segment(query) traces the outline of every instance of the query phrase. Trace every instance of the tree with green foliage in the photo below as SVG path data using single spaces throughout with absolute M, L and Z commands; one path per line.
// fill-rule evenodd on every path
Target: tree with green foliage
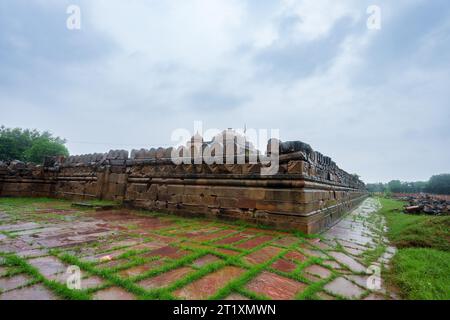
M 43 159 L 47 156 L 68 156 L 69 152 L 65 146 L 66 141 L 58 137 L 53 137 L 53 135 L 46 131 L 42 133 L 36 130 L 23 129 L 17 128 L 6 128 L 2 125 L 0 128 L 0 161 L 5 161 L 18 160 L 26 162 L 42 163 Z
M 450 174 L 442 174 L 438 175 L 432 176 L 427 184 L 426 188 L 426 192 L 437 194 L 444 194 L 449 195 L 450 193 Z
M 391 180 L 387 185 L 389 191 L 393 193 L 401 193 L 405 190 L 402 188 L 402 184 L 401 181 L 397 180 Z

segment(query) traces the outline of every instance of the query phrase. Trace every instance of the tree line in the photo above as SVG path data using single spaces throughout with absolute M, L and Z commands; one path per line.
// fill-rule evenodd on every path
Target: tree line
M 431 177 L 428 181 L 408 182 L 403 182 L 399 180 L 393 180 L 387 183 L 378 183 L 366 184 L 366 187 L 369 192 L 394 193 L 419 193 L 423 192 L 437 194 L 443 194 L 447 195 L 450 194 L 450 174 L 439 174 Z
M 19 160 L 25 162 L 30 162 L 38 164 L 41 164 L 46 156 L 68 156 L 69 154 L 68 150 L 65 146 L 66 140 L 54 136 L 50 133 L 46 131 L 42 132 L 35 130 L 16 128 L 5 128 L 4 126 L 0 126 L 0 161 L 6 161 Z

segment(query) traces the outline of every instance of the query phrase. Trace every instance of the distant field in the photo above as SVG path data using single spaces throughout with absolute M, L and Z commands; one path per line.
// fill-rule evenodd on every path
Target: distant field
M 384 198 L 379 198 L 382 205 L 381 213 L 386 217 L 389 230 L 387 235 L 391 242 L 399 249 L 392 261 L 392 267 L 388 275 L 388 279 L 400 288 L 405 299 L 440 299 L 446 300 L 450 299 L 450 216 L 444 216 L 440 217 L 423 215 L 409 215 L 402 213 L 403 202 Z

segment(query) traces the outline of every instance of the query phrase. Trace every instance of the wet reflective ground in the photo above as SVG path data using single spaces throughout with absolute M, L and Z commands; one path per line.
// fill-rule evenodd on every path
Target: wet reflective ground
M 323 235 L 307 238 L 297 234 L 203 219 L 185 218 L 141 211 L 123 210 L 97 211 L 72 207 L 70 202 L 51 199 L 18 199 L 0 198 L 0 299 L 231 299 L 391 299 L 396 297 L 377 277 L 394 253 L 384 236 L 384 219 L 376 213 L 379 203 L 374 199 L 368 199 L 338 224 Z

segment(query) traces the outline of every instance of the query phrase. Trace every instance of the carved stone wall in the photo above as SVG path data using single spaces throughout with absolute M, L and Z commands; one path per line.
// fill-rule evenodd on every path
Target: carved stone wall
M 331 159 L 313 150 L 306 144 L 288 142 L 280 145 L 280 163 L 278 173 L 270 176 L 259 175 L 263 164 L 186 164 L 174 165 L 170 159 L 171 149 L 132 150 L 130 158 L 127 151 L 119 150 L 104 154 L 82 155 L 46 162 L 46 166 L 26 165 L 20 162 L 0 163 L 0 196 L 41 196 L 74 199 L 104 199 L 120 201 L 126 205 L 158 211 L 192 216 L 197 215 L 209 217 L 240 220 L 274 226 L 281 229 L 295 229 L 308 233 L 317 233 L 328 228 L 367 196 L 365 186 L 357 177 L 349 174 L 337 167 Z

